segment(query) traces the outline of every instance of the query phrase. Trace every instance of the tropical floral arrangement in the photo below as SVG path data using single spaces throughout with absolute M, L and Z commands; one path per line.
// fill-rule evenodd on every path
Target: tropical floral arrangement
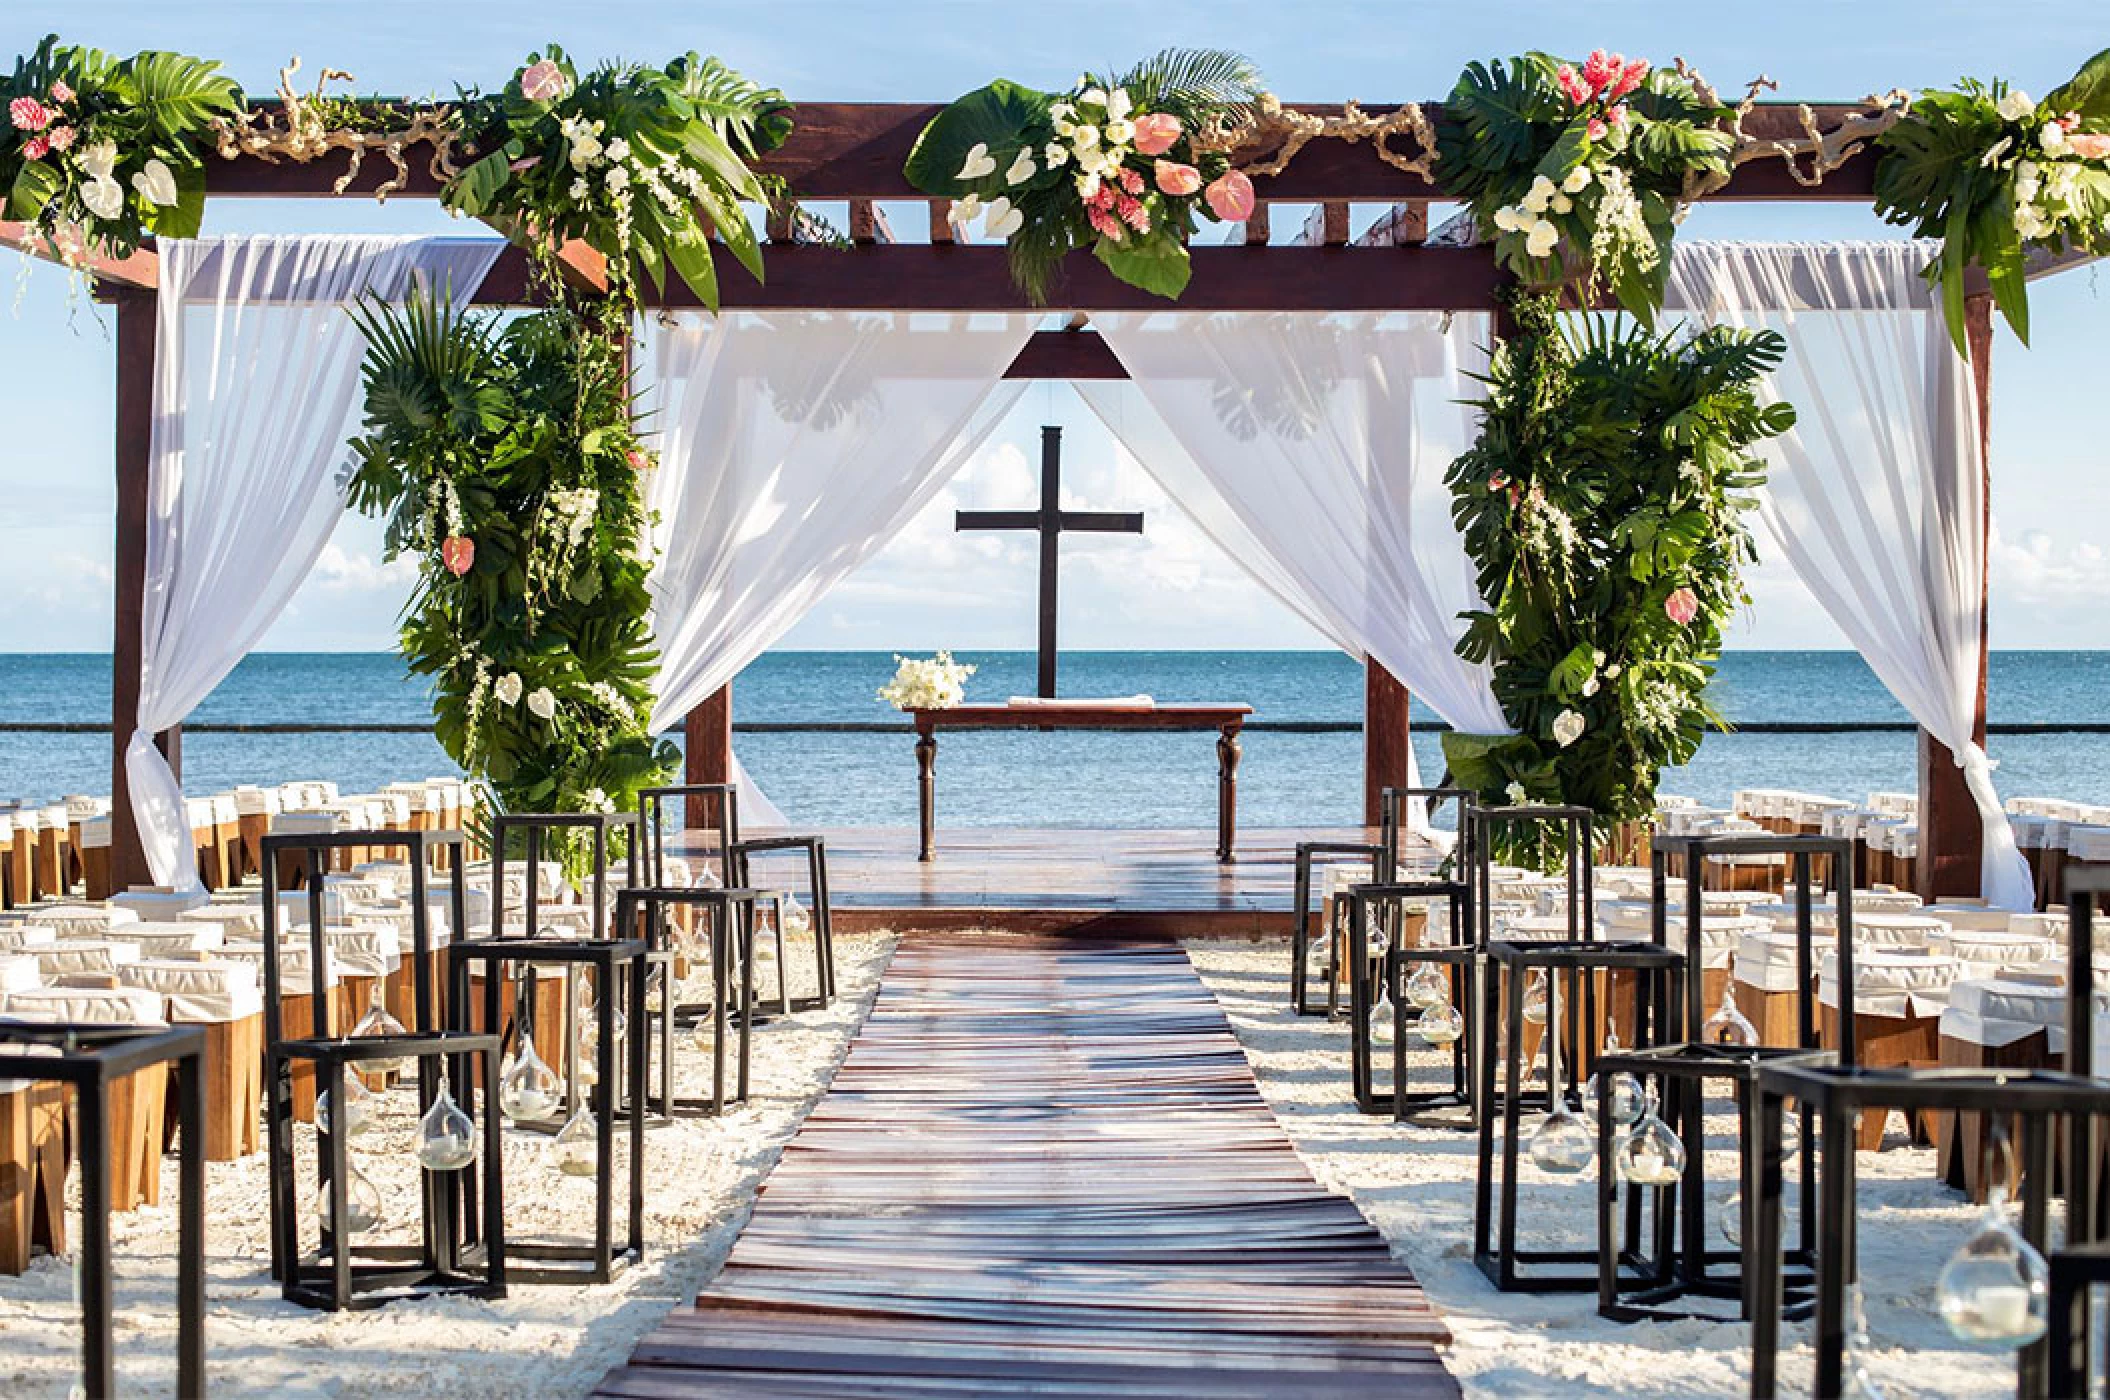
M 364 368 L 365 430 L 353 443 L 352 504 L 385 518 L 388 554 L 417 559 L 419 578 L 405 611 L 399 644 L 413 671 L 434 681 L 435 737 L 505 812 L 589 812 L 633 809 L 639 789 L 661 782 L 675 769 L 676 750 L 647 731 L 656 654 L 646 618 L 650 550 L 641 481 L 656 463 L 639 439 L 617 330 L 625 323 L 618 308 L 601 306 L 602 323 L 581 325 L 582 312 L 563 307 L 511 319 L 417 297 L 401 306 L 367 305 L 357 313 L 371 346 Z
M 467 96 L 452 115 L 465 154 L 477 156 L 447 187 L 442 198 L 449 208 L 494 222 L 547 259 L 564 240 L 581 240 L 606 258 L 612 295 L 634 306 L 639 275 L 660 287 L 670 266 L 707 306 L 717 307 L 716 269 L 709 248 L 714 235 L 758 281 L 763 275 L 760 247 L 741 202 L 764 202 L 770 194 L 748 163 L 781 144 L 791 129 L 788 101 L 713 59 L 688 54 L 663 67 L 605 63 L 582 76 L 571 59 L 555 45 L 531 58 L 498 94 Z
M 1663 302 L 1673 232 L 1682 202 L 1701 179 L 1727 176 L 1735 141 L 1725 126 L 1734 114 L 1687 74 L 1598 49 L 1578 66 L 1540 52 L 1466 68 L 1448 100 L 1438 130 L 1439 174 L 1446 190 L 1467 200 L 1483 238 L 1493 238 L 1496 258 L 1528 287 L 1548 287 L 1578 278 L 1609 290 L 1619 304 L 1647 324 Z
M 1746 519 L 1764 475 L 1750 448 L 1794 425 L 1792 407 L 1762 402 L 1757 384 L 1786 354 L 1780 335 L 1721 328 L 1653 333 L 1624 318 L 1579 318 L 1564 328 L 1552 294 L 1522 294 L 1512 302 L 1516 328 L 1494 351 L 1478 440 L 1448 471 L 1454 514 L 1486 605 L 1470 614 L 1457 651 L 1470 661 L 1492 663 L 1496 697 L 1517 733 L 1505 737 L 1446 733 L 1443 746 L 1454 780 L 1491 802 L 1572 804 L 1589 807 L 1606 826 L 1649 815 L 1661 769 L 1690 760 L 1706 728 L 1721 722 L 1704 697 L 1727 619 L 1744 598 L 1739 569 L 1755 555 Z
M 964 696 L 964 682 L 977 671 L 974 665 L 957 662 L 949 651 L 940 651 L 931 659 L 918 659 L 896 655 L 897 669 L 892 679 L 877 692 L 878 698 L 903 711 L 915 709 L 950 709 L 962 703 Z
M 922 132 L 904 167 L 908 182 L 928 194 L 956 200 L 952 218 L 963 224 L 978 220 L 987 236 L 1006 242 L 1013 277 L 1036 303 L 1041 302 L 1065 254 L 1086 247 L 1120 280 L 1166 298 L 1178 298 L 1191 274 L 1187 243 L 1199 219 L 1242 221 L 1254 210 L 1254 186 L 1208 138 L 1237 122 L 1260 95 L 1261 79 L 1249 61 L 1236 54 L 1206 50 L 1169 50 L 1118 76 L 1084 75 L 1068 93 L 1050 94 L 999 80 L 945 107 Z
M 194 237 L 201 224 L 205 194 L 201 152 L 214 119 L 240 110 L 241 92 L 215 63 L 167 52 L 148 51 L 120 60 L 90 48 L 62 45 L 50 35 L 0 85 L 7 121 L 0 131 L 0 188 L 5 188 L 7 217 L 34 226 L 54 258 L 81 274 L 92 256 L 126 256 L 149 235 Z
M 1961 81 L 1955 90 L 1922 92 L 1905 118 L 1879 137 L 1875 183 L 1876 209 L 1887 221 L 1942 241 L 1942 251 L 1925 271 L 1941 291 L 1947 324 L 1959 349 L 1966 349 L 1964 319 L 1966 271 L 1981 267 L 2003 318 L 2026 345 L 2029 336 L 2025 257 L 2031 247 L 2110 255 L 2110 49 L 2087 61 L 2074 78 L 2039 102 L 2001 82 Z

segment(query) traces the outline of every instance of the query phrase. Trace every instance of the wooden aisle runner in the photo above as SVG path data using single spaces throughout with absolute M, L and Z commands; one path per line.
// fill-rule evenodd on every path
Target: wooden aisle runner
M 689 1310 L 676 1311 L 599 1390 L 620 1397 L 722 1396 L 1457 1396 L 1433 1348 L 1448 1336 L 1410 1274 L 1348 1200 L 1318 1188 L 1264 1102 L 1224 1015 L 1177 946 L 986 937 L 909 939 L 895 955 L 874 1009 L 828 1093 L 784 1152 L 722 1274 Z

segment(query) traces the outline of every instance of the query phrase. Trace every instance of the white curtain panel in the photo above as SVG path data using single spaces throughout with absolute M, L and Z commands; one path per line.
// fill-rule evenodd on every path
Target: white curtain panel
M 259 641 L 305 578 L 343 511 L 349 472 L 346 442 L 355 427 L 365 341 L 345 309 L 365 294 L 396 302 L 420 283 L 462 302 L 470 299 L 504 244 L 498 241 L 327 236 L 258 236 L 161 241 L 139 721 L 126 750 L 126 772 L 135 818 L 156 883 L 194 888 L 198 876 L 182 789 L 150 736 L 181 722 Z
M 1481 604 L 1471 568 L 1452 520 L 1444 470 L 1472 441 L 1477 415 L 1461 401 L 1474 396 L 1469 374 L 1484 368 L 1489 318 L 1429 313 L 1164 313 L 1094 313 L 1092 319 L 1158 422 L 1116 386 L 1081 384 L 1078 391 L 1175 501 L 1266 587 L 1345 651 L 1383 666 L 1455 728 L 1478 734 L 1512 730 L 1492 692 L 1490 670 L 1457 657 L 1461 613 Z
M 1980 649 L 1981 584 L 1985 559 L 1983 471 L 1971 378 L 1920 275 L 1936 244 L 1900 241 L 1832 244 L 1691 243 L 1676 249 L 1667 304 L 1703 320 L 1781 331 L 1790 345 L 1786 364 L 1770 378 L 1766 393 L 1797 408 L 1798 426 L 1761 449 L 1770 473 L 1761 517 L 1797 574 L 1913 719 L 1957 755 L 1984 826 L 1982 892 L 1997 908 L 2033 907 L 2029 876 L 1996 793 L 1988 757 L 1972 738 Z
M 974 453 L 1025 387 L 1001 377 L 1041 319 L 1027 314 L 793 312 L 684 317 L 647 335 L 657 394 L 654 416 L 661 462 L 648 492 L 659 559 L 651 578 L 652 624 L 662 656 L 652 723 L 655 733 L 671 727 L 773 644 L 833 588 L 893 538 Z M 744 810 L 763 825 L 777 814 L 738 772 Z

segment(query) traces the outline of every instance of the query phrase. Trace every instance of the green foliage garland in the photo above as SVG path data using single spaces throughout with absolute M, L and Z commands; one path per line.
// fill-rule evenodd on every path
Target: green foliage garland
M 647 732 L 656 654 L 646 620 L 649 553 L 640 477 L 654 465 L 637 438 L 618 333 L 625 323 L 614 306 L 562 307 L 511 320 L 418 298 L 400 307 L 366 306 L 358 317 L 372 344 L 364 370 L 365 432 L 354 443 L 353 505 L 387 519 L 387 550 L 419 560 L 419 582 L 405 609 L 400 645 L 412 671 L 435 682 L 435 734 L 452 759 L 489 787 L 499 810 L 517 812 L 629 810 L 639 789 L 664 781 L 675 765 L 675 749 Z
M 1244 112 L 1260 94 L 1261 80 L 1248 59 L 1222 51 L 1167 50 L 1122 75 L 1085 75 L 1068 94 L 1044 93 L 1001 80 L 949 104 L 923 131 L 905 166 L 906 179 L 923 192 L 960 201 L 953 214 L 962 222 L 980 217 L 989 236 L 1006 240 L 1013 277 L 1035 303 L 1041 303 L 1066 253 L 1089 247 L 1117 278 L 1171 300 L 1181 295 L 1191 271 L 1186 244 L 1198 220 L 1244 219 L 1254 205 L 1251 181 L 1198 139 Z
M 173 53 L 148 51 L 121 60 L 90 48 L 63 45 L 49 35 L 0 84 L 0 190 L 6 190 L 6 216 L 35 226 L 53 255 L 74 270 L 83 269 L 93 254 L 122 257 L 136 251 L 147 236 L 193 237 L 200 231 L 204 199 L 203 150 L 214 119 L 240 110 L 241 92 L 217 64 Z
M 2029 331 L 2025 268 L 2029 247 L 2110 255 L 2110 49 L 2091 58 L 2072 79 L 2038 102 L 2003 83 L 1964 79 L 1955 90 L 1920 93 L 1906 117 L 1879 137 L 1875 185 L 1876 209 L 1885 220 L 1942 241 L 1942 251 L 1925 271 L 1941 292 L 1946 320 L 1958 349 L 1965 349 L 1965 278 L 1970 267 L 1982 268 L 2003 318 L 2026 345 Z
M 639 274 L 659 288 L 671 266 L 708 307 L 715 309 L 719 293 L 709 245 L 714 235 L 758 281 L 763 277 L 761 251 L 742 202 L 764 202 L 770 194 L 748 162 L 781 144 L 791 129 L 790 106 L 779 92 L 756 85 L 718 60 L 689 54 L 663 67 L 604 63 L 582 77 L 570 57 L 553 45 L 531 58 L 500 93 L 466 96 L 454 115 L 471 153 L 482 152 L 442 194 L 447 207 L 495 223 L 546 257 L 565 240 L 580 239 L 607 259 L 611 294 L 634 306 Z
M 1526 286 L 1553 286 L 1577 277 L 1608 288 L 1620 305 L 1647 324 L 1662 305 L 1677 211 L 1696 179 L 1728 173 L 1733 140 L 1724 126 L 1733 113 L 1709 99 L 1684 75 L 1599 50 L 1578 66 L 1540 52 L 1466 68 L 1448 100 L 1438 129 L 1439 175 L 1446 190 L 1467 200 L 1483 238 L 1493 239 L 1496 258 Z
M 1721 723 L 1704 699 L 1724 624 L 1741 601 L 1740 566 L 1755 556 L 1745 516 L 1764 477 L 1749 448 L 1793 426 L 1793 409 L 1760 401 L 1756 382 L 1786 354 L 1781 336 L 1724 329 L 1656 334 L 1620 318 L 1592 317 L 1565 329 L 1552 296 L 1522 295 L 1514 303 L 1516 331 L 1499 345 L 1487 376 L 1481 436 L 1448 472 L 1453 510 L 1487 607 L 1471 613 L 1457 651 L 1469 660 L 1493 664 L 1495 693 L 1516 735 L 1445 734 L 1444 749 L 1454 780 L 1490 801 L 1574 804 L 1589 807 L 1606 825 L 1648 815 L 1661 769 L 1690 760 L 1706 728 Z

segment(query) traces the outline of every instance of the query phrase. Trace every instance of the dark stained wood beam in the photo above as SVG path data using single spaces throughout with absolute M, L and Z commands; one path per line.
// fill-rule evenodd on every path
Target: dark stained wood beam
M 796 126 L 784 146 L 756 163 L 759 172 L 784 178 L 797 196 L 808 200 L 927 198 L 907 183 L 902 168 L 918 134 L 941 107 L 935 104 L 806 102 L 795 108 Z M 1280 175 L 1255 180 L 1262 199 L 1294 202 L 1349 201 L 1384 202 L 1445 196 L 1440 184 L 1385 163 L 1368 144 L 1319 139 L 1306 147 Z M 348 166 L 348 154 L 335 153 L 308 163 L 268 162 L 254 156 L 207 163 L 208 193 L 218 196 L 328 197 Z M 1739 167 L 1727 188 L 1709 197 L 1717 200 L 1866 201 L 1872 196 L 1874 152 L 1865 148 L 1813 189 L 1797 183 L 1784 161 L 1768 158 Z M 1796 103 L 1776 103 L 1758 105 L 1744 122 L 1746 133 L 1760 139 L 1798 139 L 1804 136 Z M 396 197 L 436 197 L 440 188 L 429 169 L 430 150 L 422 143 L 406 150 L 410 178 Z M 395 174 L 388 160 L 368 158 L 345 193 L 370 195 Z M 1864 108 L 1857 104 L 1813 105 L 1817 122 L 1827 130 Z M 1325 116 L 1340 113 L 1338 104 L 1290 104 L 1294 110 Z M 1423 104 L 1432 119 L 1440 116 L 1440 104 Z M 1365 109 L 1379 115 L 1393 108 L 1377 105 Z
M 116 330 L 114 601 L 111 708 L 112 880 L 117 891 L 153 882 L 133 815 L 124 757 L 137 723 L 143 647 L 147 529 L 150 507 L 152 404 L 156 354 L 157 297 L 151 290 L 127 289 L 114 295 Z M 174 765 L 178 760 L 173 734 L 158 737 Z
M 150 248 L 143 248 L 124 258 L 95 257 L 90 264 L 96 282 L 102 286 L 152 290 L 159 284 L 158 254 Z M 0 248 L 25 251 L 39 260 L 59 264 L 43 234 L 32 225 L 16 221 L 0 220 Z
M 1270 206 L 1264 202 L 1256 203 L 1253 213 L 1236 231 L 1236 236 L 1230 242 L 1247 246 L 1266 246 L 1271 239 L 1271 223 Z
M 728 683 L 686 715 L 684 728 L 685 772 L 684 781 L 689 784 L 729 783 L 732 770 L 731 687 Z
M 1412 771 L 1412 757 L 1409 719 L 1410 697 L 1407 688 L 1377 661 L 1366 661 L 1365 767 L 1364 824 L 1374 827 L 1382 822 L 1384 788 L 1410 786 Z
M 1410 201 L 1397 204 L 1353 242 L 1358 247 L 1415 247 L 1426 241 L 1429 232 L 1428 205 L 1427 201 Z
M 1295 242 L 1299 246 L 1318 246 L 1337 247 L 1346 246 L 1349 242 L 1351 209 L 1346 201 L 1328 201 L 1316 207 L 1307 218 Z
M 1004 374 L 1006 379 L 1047 380 L 1120 380 L 1128 378 L 1126 371 L 1100 335 L 1086 330 L 1041 331 L 1032 336 Z

